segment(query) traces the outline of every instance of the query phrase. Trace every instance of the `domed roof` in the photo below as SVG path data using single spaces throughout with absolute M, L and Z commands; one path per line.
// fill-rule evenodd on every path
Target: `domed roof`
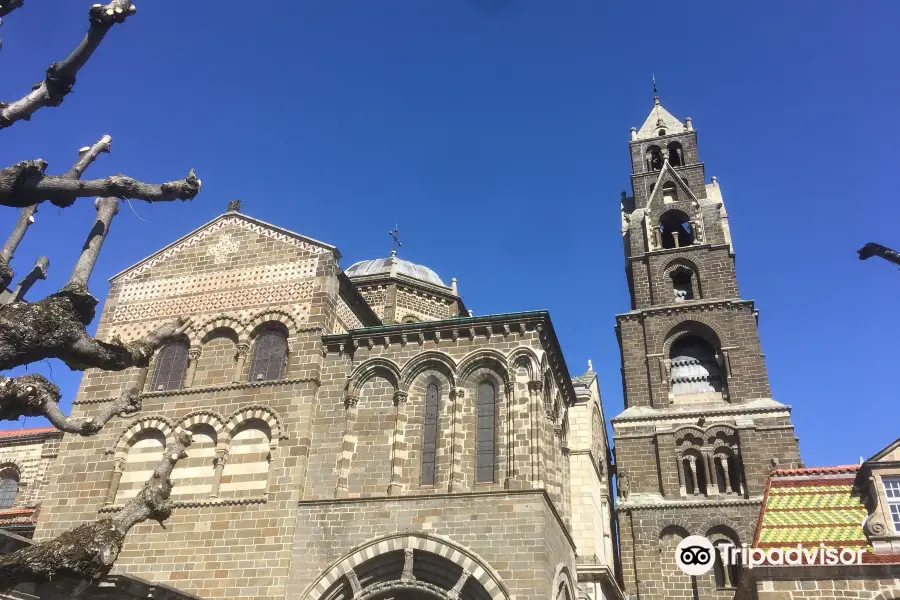
M 427 267 L 394 257 L 360 261 L 355 263 L 345 270 L 345 274 L 349 277 L 353 277 L 390 274 L 393 261 L 397 274 L 438 286 L 447 287 L 436 273 Z

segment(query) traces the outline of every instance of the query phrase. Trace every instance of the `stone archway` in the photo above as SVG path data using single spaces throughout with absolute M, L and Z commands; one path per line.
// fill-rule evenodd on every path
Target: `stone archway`
M 304 596 L 308 600 L 508 600 L 509 596 L 496 574 L 475 555 L 448 540 L 422 535 L 402 535 L 370 542 L 344 558 L 324 573 Z

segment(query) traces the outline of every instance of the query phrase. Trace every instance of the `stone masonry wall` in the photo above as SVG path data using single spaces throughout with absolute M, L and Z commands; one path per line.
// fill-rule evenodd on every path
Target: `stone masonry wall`
M 61 434 L 51 427 L 44 430 L 32 430 L 33 434 L 23 436 L 11 431 L 2 433 L 11 435 L 0 436 L 0 471 L 8 468 L 12 469 L 19 475 L 19 490 L 12 509 L 39 505 L 44 496 L 46 483 L 46 472 L 57 455 Z
M 494 570 L 515 600 L 551 599 L 551 587 L 559 567 L 563 566 L 574 574 L 574 547 L 544 494 L 538 491 L 506 492 L 497 493 L 399 497 L 387 505 L 375 500 L 304 501 L 299 506 L 295 544 L 294 569 L 287 597 L 305 599 L 309 597 L 305 592 L 327 568 L 365 542 L 385 538 L 400 532 L 417 532 L 456 543 L 468 549 L 483 561 L 483 567 Z
M 301 493 L 312 432 L 309 427 L 315 407 L 321 358 L 320 341 L 334 303 L 336 263 L 331 251 L 236 215 L 226 215 L 159 255 L 120 275 L 114 282 L 98 326 L 97 337 L 104 340 L 117 333 L 127 340 L 174 316 L 185 314 L 194 318 L 187 340 L 191 344 L 194 375 L 184 389 L 146 392 L 141 413 L 134 418 L 114 420 L 95 437 L 65 436 L 51 473 L 36 539 L 47 539 L 75 525 L 115 510 L 116 504 L 106 505 L 120 460 L 124 470 L 121 485 L 127 485 L 130 445 L 142 428 L 152 427 L 168 438 L 177 425 L 202 434 L 206 441 L 190 450 L 183 485 L 205 488 L 209 479 L 220 477 L 220 492 L 215 497 L 199 492 L 175 497 L 177 507 L 163 530 L 157 523 L 144 523 L 130 531 L 115 570 L 171 585 L 205 598 L 283 598 L 288 576 L 296 503 Z M 118 372 L 86 371 L 72 413 L 77 417 L 95 414 L 103 402 L 143 379 L 152 381 L 155 365 L 144 375 L 139 368 Z M 288 333 L 288 357 L 283 380 L 248 382 L 255 332 L 272 322 Z M 216 451 L 226 454 L 220 463 L 209 450 L 214 436 Z M 218 463 L 225 469 L 216 476 Z

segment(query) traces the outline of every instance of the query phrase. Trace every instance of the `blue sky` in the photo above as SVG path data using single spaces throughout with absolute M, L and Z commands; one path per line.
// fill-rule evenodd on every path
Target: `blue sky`
M 246 213 L 339 246 L 344 264 L 389 253 L 388 228 L 400 224 L 404 258 L 433 267 L 445 280 L 458 277 L 461 294 L 476 314 L 549 308 L 573 376 L 594 360 L 608 417 L 623 409 L 614 315 L 629 308 L 620 238 L 619 195 L 629 186 L 628 129 L 640 125 L 652 107 L 651 72 L 656 74 L 663 104 L 678 117 L 692 116 L 708 176 L 718 176 L 730 215 L 742 295 L 758 302 L 761 335 L 775 398 L 791 406 L 807 464 L 842 464 L 872 454 L 897 436 L 897 305 L 900 271 L 879 258 L 860 263 L 854 251 L 869 240 L 900 248 L 895 178 L 897 115 L 900 3 L 887 0 L 853 4 L 834 2 L 691 3 L 507 0 L 333 2 L 322 0 L 255 5 L 244 2 L 138 2 L 138 14 L 111 32 L 63 104 L 3 132 L 2 163 L 42 156 L 56 173 L 69 169 L 78 149 L 110 133 L 114 153 L 101 158 L 86 174 L 97 178 L 120 171 L 152 182 L 180 178 L 193 166 L 203 181 L 203 193 L 192 203 L 122 206 L 91 283 L 95 295 L 104 296 L 108 277 L 223 211 L 230 198 L 241 198 Z M 2 99 L 19 97 L 83 35 L 89 2 L 41 0 L 4 18 Z M 31 297 L 55 290 L 67 277 L 92 220 L 91 200 L 62 211 L 45 205 L 13 264 L 23 273 L 40 252 L 51 258 L 51 277 Z M 80 376 L 61 365 L 34 365 L 62 385 L 67 410 Z M 7 208 L 7 230 L 16 215 Z

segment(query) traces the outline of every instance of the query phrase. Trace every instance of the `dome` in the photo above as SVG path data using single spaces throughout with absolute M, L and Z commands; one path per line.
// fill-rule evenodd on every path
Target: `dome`
M 394 257 L 360 261 L 355 263 L 345 270 L 345 274 L 350 278 L 363 276 L 384 275 L 390 274 L 393 260 L 396 264 L 396 273 L 401 275 L 433 285 L 447 287 L 436 273 L 427 267 Z

